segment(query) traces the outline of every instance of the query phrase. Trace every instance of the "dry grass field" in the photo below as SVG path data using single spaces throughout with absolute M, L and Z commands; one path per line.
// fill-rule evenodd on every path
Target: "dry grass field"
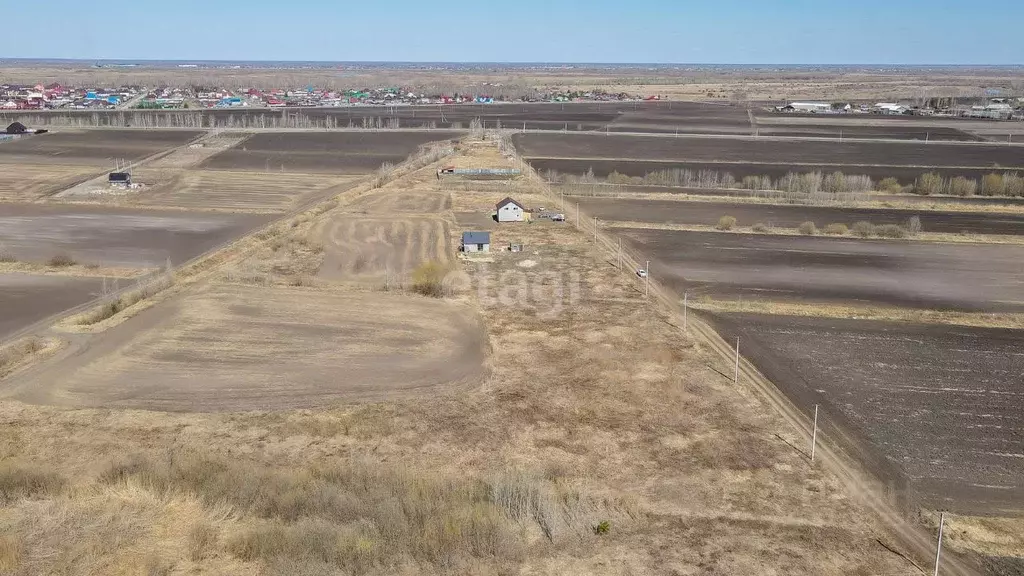
M 411 273 L 418 267 L 427 262 L 435 262 L 446 265 L 454 258 L 448 223 L 441 219 L 421 218 L 402 219 L 372 218 L 357 216 L 340 216 L 323 222 L 314 229 L 313 234 L 319 238 L 325 248 L 323 262 L 318 273 L 319 277 L 331 280 L 369 280 L 376 286 L 385 281 L 385 275 L 390 276 L 390 283 L 408 282 Z
M 195 170 L 182 172 L 175 178 L 141 194 L 132 202 L 140 205 L 178 207 L 188 209 L 259 213 L 288 211 L 315 197 L 327 195 L 329 189 L 343 187 L 355 181 L 357 177 L 346 177 L 300 174 L 288 174 L 242 171 L 224 171 Z
M 0 164 L 0 202 L 23 202 L 41 199 L 95 176 L 99 170 L 94 166 L 38 164 L 19 163 L 13 164 Z
M 506 192 L 435 181 L 436 163 L 377 188 L 360 185 L 251 239 L 252 248 L 218 260 L 194 284 L 118 325 L 91 334 L 51 333 L 65 345 L 52 360 L 22 369 L 0 382 L 4 394 L 50 405 L 0 400 L 0 570 L 15 575 L 41 574 L 548 574 L 919 575 L 902 544 L 826 466 L 810 465 L 801 447 L 805 441 L 753 391 L 722 375 L 730 369 L 709 349 L 680 330 L 677 319 L 644 299 L 641 284 L 569 223 L 512 224 L 495 227 L 490 261 L 453 261 L 452 294 L 441 299 L 328 282 L 288 287 L 281 281 L 245 281 L 236 274 L 257 263 L 273 272 L 274 258 L 317 271 L 324 254 L 309 238 L 321 223 L 352 217 L 351 207 L 451 189 L 451 206 L 434 216 L 451 221 L 451 236 L 460 233 L 452 214 L 487 213 L 508 192 L 531 206 L 550 202 L 537 180 L 514 181 Z M 440 162 L 470 167 L 510 165 L 491 144 L 473 143 Z M 528 246 L 520 254 L 497 250 L 513 239 Z

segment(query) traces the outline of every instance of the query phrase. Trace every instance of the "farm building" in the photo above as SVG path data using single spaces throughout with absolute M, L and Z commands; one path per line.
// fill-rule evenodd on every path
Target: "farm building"
M 508 196 L 496 204 L 497 213 L 496 218 L 498 222 L 521 222 L 527 219 L 526 215 L 526 211 L 524 207 L 516 201 Z
M 462 244 L 461 248 L 463 252 L 489 252 L 490 248 L 490 236 L 489 232 L 464 232 L 462 238 Z
M 814 113 L 826 113 L 831 111 L 832 108 L 830 103 L 810 102 L 792 102 L 785 107 L 788 108 L 795 112 Z
M 108 183 L 113 186 L 118 186 L 131 187 L 131 174 L 128 172 L 112 172 L 108 174 Z

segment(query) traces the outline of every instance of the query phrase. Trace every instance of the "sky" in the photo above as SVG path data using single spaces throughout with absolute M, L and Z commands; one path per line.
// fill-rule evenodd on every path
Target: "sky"
M 480 62 L 547 62 L 767 64 L 1024 64 L 1024 42 L 1020 35 L 1024 0 L 991 0 L 978 4 L 947 0 L 843 0 L 413 0 L 176 0 L 165 2 L 147 0 L 100 4 L 69 0 L 24 1 L 2 0 L 5 25 L 0 38 L 0 58 L 69 58 L 86 59 Z

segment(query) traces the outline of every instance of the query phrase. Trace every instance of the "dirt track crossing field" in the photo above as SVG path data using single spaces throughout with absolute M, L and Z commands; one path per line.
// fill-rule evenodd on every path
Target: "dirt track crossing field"
M 376 282 L 387 273 L 392 279 L 408 279 L 408 275 L 419 265 L 431 261 L 445 264 L 453 260 L 447 223 L 441 219 L 423 218 L 404 219 L 390 218 L 371 218 L 343 215 L 338 215 L 317 225 L 311 234 L 325 245 L 324 261 L 319 271 L 319 277 L 334 280 L 371 280 Z
M 154 190 L 146 190 L 137 197 L 137 204 L 146 205 L 244 212 L 274 212 L 285 211 L 319 195 L 327 194 L 328 189 L 337 188 L 338 192 L 347 184 L 354 182 L 354 178 L 313 175 L 204 170 L 206 171 L 188 171 L 173 181 Z
M 1024 401 L 1023 331 L 820 318 L 801 318 L 744 314 L 717 317 L 714 321 L 727 340 L 740 335 L 746 357 L 806 409 L 816 391 L 913 480 L 923 504 L 934 509 L 951 509 L 972 513 L 1020 512 L 1024 501 L 1024 417 L 1019 408 Z
M 443 386 L 476 383 L 483 373 L 483 331 L 470 307 L 427 298 L 366 293 L 333 294 L 301 289 L 216 285 L 186 298 L 147 311 L 112 329 L 82 349 L 71 348 L 63 361 L 50 363 L 14 382 L 8 393 L 28 402 L 74 406 L 122 407 L 174 411 L 272 410 L 319 407 L 342 401 L 382 400 L 411 394 L 436 393 Z

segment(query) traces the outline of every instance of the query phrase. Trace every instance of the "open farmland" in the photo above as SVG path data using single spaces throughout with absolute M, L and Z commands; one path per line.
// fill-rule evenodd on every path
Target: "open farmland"
M 248 170 L 291 173 L 295 172 L 345 174 L 365 174 L 377 169 L 385 162 L 399 163 L 416 150 L 420 145 L 453 137 L 455 133 L 439 131 L 407 132 L 329 132 L 260 133 L 237 145 L 206 160 L 199 166 L 205 169 L 242 171 Z
M 168 206 L 200 210 L 215 210 L 241 212 L 280 212 L 295 208 L 309 201 L 343 189 L 355 183 L 356 178 L 319 175 L 270 173 L 251 171 L 194 170 L 181 173 L 178 177 L 152 190 L 146 190 L 135 199 L 139 205 Z
M 393 281 L 408 280 L 410 272 L 425 262 L 435 262 L 447 265 L 453 260 L 453 252 L 447 223 L 440 219 L 424 218 L 402 219 L 342 215 L 321 222 L 311 233 L 325 245 L 324 259 L 318 274 L 321 278 L 348 280 L 371 279 L 375 285 L 380 284 L 387 273 Z
M 104 282 L 102 278 L 98 278 L 10 273 L 0 273 L 0 341 L 25 327 L 68 309 L 85 303 L 101 295 Z
M 1024 235 L 1024 214 L 1014 214 L 973 212 L 944 212 L 924 210 L 904 210 L 881 208 L 856 208 L 714 202 L 690 202 L 670 200 L 576 197 L 570 201 L 577 202 L 586 214 L 598 217 L 603 221 L 622 221 L 698 225 L 715 225 L 724 214 L 737 218 L 737 226 L 749 226 L 759 223 L 777 227 L 795 228 L 803 222 L 811 221 L 822 227 L 829 223 L 843 223 L 849 226 L 858 221 L 868 221 L 874 224 L 887 224 L 906 225 L 910 217 L 919 216 L 924 231 L 933 232 L 1014 235 Z
M 978 311 L 1024 311 L 1024 268 L 1020 263 L 1024 257 L 1024 245 L 948 244 L 922 242 L 791 236 L 778 236 L 622 228 L 621 233 L 634 242 L 639 253 L 651 256 L 653 273 L 679 293 L 688 290 L 692 296 L 708 295 L 714 298 L 887 304 L 916 308 L 933 308 Z
M 135 161 L 185 144 L 200 135 L 199 131 L 179 130 L 143 130 L 139 129 L 109 130 L 87 130 L 61 129 L 50 133 L 25 137 L 0 145 L 0 165 L 14 163 L 47 164 L 73 164 L 113 168 L 113 161 L 117 159 Z
M 411 394 L 436 393 L 440 387 L 463 384 L 482 375 L 481 329 L 468 306 L 421 298 L 367 294 L 330 294 L 300 289 L 218 285 L 179 301 L 146 311 L 104 334 L 100 340 L 47 370 L 25 376 L 24 382 L 15 382 L 16 397 L 36 402 L 75 406 L 127 407 L 176 411 L 267 410 L 323 406 L 341 401 L 380 400 Z
M 53 194 L 96 176 L 101 171 L 97 167 L 74 164 L 64 165 L 30 164 L 18 163 L 6 164 L 0 163 L 0 201 L 34 201 Z
M 179 264 L 248 231 L 268 221 L 268 216 L 153 210 L 124 209 L 93 206 L 34 204 L 30 205 L 0 204 L 0 246 L 20 261 L 43 262 L 58 254 L 66 254 L 83 264 L 145 268 L 163 266 L 169 258 L 173 264 Z
M 759 124 L 757 128 L 757 136 L 767 136 L 805 137 L 845 139 L 877 139 L 916 140 L 932 142 L 945 141 L 979 142 L 985 140 L 976 135 L 954 128 L 909 125 L 856 125 L 808 124 L 791 125 Z
M 523 156 L 531 160 L 536 159 L 577 159 L 620 160 L 751 164 L 790 164 L 794 166 L 826 165 L 932 167 L 969 167 L 1005 170 L 1024 167 L 1024 154 L 1019 147 L 979 144 L 892 142 L 853 142 L 780 140 L 745 138 L 659 137 L 647 136 L 556 134 L 516 134 L 514 140 Z
M 911 479 L 918 498 L 926 507 L 984 514 L 1020 513 L 1024 504 L 1024 445 L 1024 415 L 1019 408 L 1024 401 L 1024 331 L 852 320 L 751 315 L 721 315 L 712 320 L 726 338 L 740 337 L 745 355 L 806 410 L 821 399 L 832 417 L 843 418 Z

